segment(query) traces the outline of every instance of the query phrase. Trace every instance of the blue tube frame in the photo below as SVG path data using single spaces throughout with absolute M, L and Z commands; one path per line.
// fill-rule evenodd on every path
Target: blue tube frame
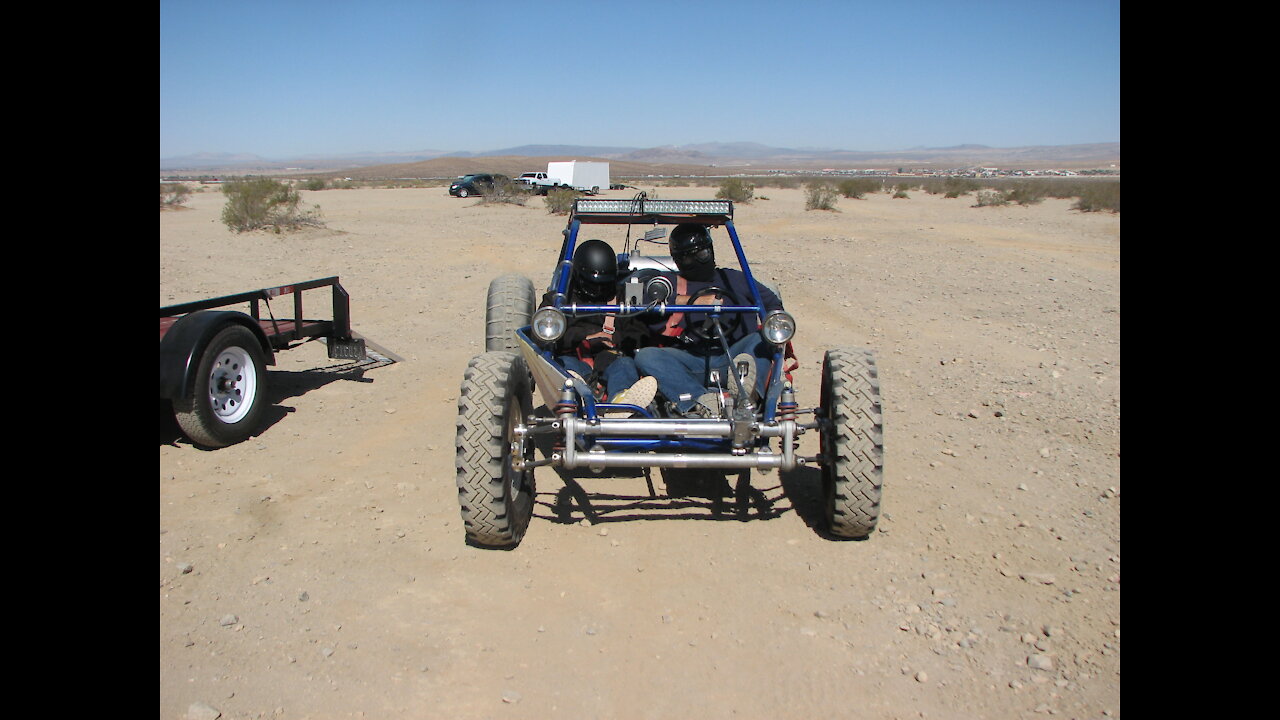
M 565 238 L 550 287 L 553 291 L 553 306 L 570 317 L 586 314 L 625 312 L 620 305 L 572 305 L 567 302 L 573 255 L 583 221 L 573 215 L 564 232 Z M 746 279 L 754 305 L 666 305 L 664 311 L 716 315 L 730 312 L 756 312 L 758 323 L 762 325 L 766 312 L 757 282 L 751 270 L 732 219 L 728 217 L 722 218 L 741 269 Z M 730 447 L 728 440 L 700 438 L 612 438 L 595 436 L 594 443 L 606 448 L 627 451 L 669 450 L 724 451 Z M 776 346 L 766 384 L 763 413 L 764 423 L 776 420 L 778 402 L 782 389 L 784 358 L 783 348 Z M 637 410 L 636 406 L 620 406 L 607 403 L 596 403 L 594 395 L 579 393 L 582 413 L 588 420 L 597 418 L 602 411 L 613 409 Z M 557 367 L 553 354 L 535 346 L 539 353 Z

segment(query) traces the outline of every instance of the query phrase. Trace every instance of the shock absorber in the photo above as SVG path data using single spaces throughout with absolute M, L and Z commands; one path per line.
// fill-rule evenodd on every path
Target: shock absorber
M 777 417 L 779 421 L 792 420 L 796 420 L 798 405 L 795 398 L 795 394 L 790 381 L 785 381 L 782 390 L 777 407 Z

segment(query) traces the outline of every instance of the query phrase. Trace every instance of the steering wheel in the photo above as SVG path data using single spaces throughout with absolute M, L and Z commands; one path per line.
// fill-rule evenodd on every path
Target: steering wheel
M 687 342 L 696 344 L 711 341 L 718 338 L 716 324 L 708 313 L 700 323 L 696 323 L 691 319 L 685 332 L 681 336 Z M 728 290 L 718 286 L 708 286 L 697 291 L 691 295 L 685 304 L 698 304 L 697 300 L 703 297 L 714 294 L 722 296 L 727 302 L 722 304 L 740 305 L 744 304 L 735 294 Z M 743 312 L 732 312 L 732 319 L 721 320 L 721 325 L 726 335 L 731 336 L 743 325 Z

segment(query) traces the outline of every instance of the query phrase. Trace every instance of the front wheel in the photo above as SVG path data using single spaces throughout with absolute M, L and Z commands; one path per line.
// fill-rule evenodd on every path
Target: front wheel
M 467 198 L 470 193 L 466 188 L 460 188 L 458 192 L 458 197 L 463 198 Z
M 231 325 L 216 333 L 199 360 L 192 397 L 175 399 L 173 403 L 175 417 L 182 430 L 195 443 L 214 448 L 235 444 L 248 438 L 257 428 L 266 405 L 266 374 L 262 348 L 253 333 L 241 325 Z
M 883 425 L 878 372 L 873 351 L 859 348 L 837 348 L 826 352 L 822 370 L 821 404 L 823 419 L 821 435 L 823 484 L 826 518 L 832 534 L 850 538 L 865 538 L 873 532 L 880 514 L 883 466 Z
M 525 276 L 513 273 L 502 275 L 492 280 L 488 288 L 486 302 L 486 351 L 506 350 L 510 351 L 519 350 L 519 342 L 515 333 L 520 328 L 530 324 L 534 306 L 534 289 L 531 281 Z
M 533 460 L 534 444 L 516 430 L 532 411 L 530 377 L 525 363 L 520 354 L 500 351 L 486 353 L 473 358 L 466 369 L 459 397 L 456 443 L 456 477 L 461 514 L 467 538 L 477 546 L 494 548 L 513 547 L 519 544 L 531 520 L 535 494 L 534 474 L 532 468 L 516 469 L 513 459 Z

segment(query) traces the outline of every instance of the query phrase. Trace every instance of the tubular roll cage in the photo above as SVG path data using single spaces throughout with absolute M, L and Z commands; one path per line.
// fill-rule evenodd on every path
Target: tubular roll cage
M 569 376 L 555 363 L 553 353 L 534 342 L 529 326 L 516 333 L 544 401 L 557 417 L 531 417 L 517 429 L 515 445 L 523 447 L 530 434 L 554 433 L 563 437 L 550 458 L 527 462 L 520 451 L 511 453 L 516 470 L 543 465 L 600 470 L 606 467 L 656 467 L 789 469 L 817 459 L 795 456 L 794 437 L 819 424 L 796 422 L 797 408 L 791 388 L 782 384 L 784 348 L 775 347 L 760 420 L 740 413 L 729 419 L 653 418 L 645 408 L 626 404 L 598 403 L 587 385 Z M 567 316 L 607 313 L 631 314 L 644 308 L 619 305 L 579 305 L 566 303 L 573 255 L 583 224 L 662 224 L 699 223 L 714 227 L 725 226 L 752 295 L 753 305 L 695 305 L 661 304 L 652 309 L 660 314 L 678 312 L 718 317 L 725 313 L 755 313 L 758 325 L 763 323 L 766 309 L 732 221 L 732 202 L 717 200 L 649 200 L 643 197 L 632 200 L 579 199 L 574 203 L 551 284 L 554 306 Z M 626 410 L 638 417 L 604 419 L 600 414 L 607 410 Z M 773 437 L 781 439 L 781 453 L 771 452 L 766 442 Z M 620 262 L 630 261 L 628 253 L 619 254 Z

